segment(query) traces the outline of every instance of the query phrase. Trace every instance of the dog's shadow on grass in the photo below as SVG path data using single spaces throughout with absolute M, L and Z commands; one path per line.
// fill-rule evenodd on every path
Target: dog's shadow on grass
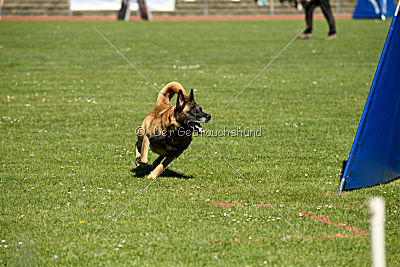
M 135 177 L 140 178 L 147 176 L 150 172 L 154 169 L 152 165 L 146 165 L 144 166 L 137 167 L 133 169 L 131 169 L 131 171 Z M 184 179 L 193 179 L 193 176 L 187 176 L 181 173 L 176 172 L 167 168 L 167 169 L 164 170 L 160 176 L 161 177 L 170 177 Z

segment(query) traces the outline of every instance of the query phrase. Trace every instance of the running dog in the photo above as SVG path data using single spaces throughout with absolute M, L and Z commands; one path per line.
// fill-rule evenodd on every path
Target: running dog
M 136 158 L 135 162 L 136 166 L 144 165 L 148 165 L 148 156 L 149 148 L 160 156 L 153 163 L 154 168 L 148 176 L 147 179 L 154 179 L 175 159 L 189 146 L 193 138 L 193 132 L 204 133 L 204 131 L 200 124 L 204 122 L 206 123 L 210 121 L 211 115 L 204 113 L 199 105 L 195 102 L 194 97 L 193 88 L 188 96 L 180 83 L 176 82 L 171 82 L 164 87 L 160 92 L 157 99 L 156 106 L 144 120 L 141 126 L 136 132 L 138 139 L 136 146 Z M 170 100 L 177 93 L 177 100 L 175 106 L 169 105 Z

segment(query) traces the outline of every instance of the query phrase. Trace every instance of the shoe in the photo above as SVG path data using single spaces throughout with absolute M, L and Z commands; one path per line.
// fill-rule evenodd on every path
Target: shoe
M 312 38 L 312 34 L 310 33 L 304 33 L 301 35 L 299 35 L 295 38 L 303 40 L 307 39 L 311 39 Z
M 332 34 L 328 36 L 327 39 L 328 40 L 336 40 L 337 39 L 337 35 L 336 34 Z

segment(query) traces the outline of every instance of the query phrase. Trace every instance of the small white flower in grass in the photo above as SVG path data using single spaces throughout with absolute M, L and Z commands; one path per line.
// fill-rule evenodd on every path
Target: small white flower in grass
M 56 253 L 53 257 L 54 259 L 58 259 L 58 255 Z
M 115 248 L 116 251 L 120 250 L 118 249 L 120 248 Z
M 122 243 L 126 243 L 126 240 L 122 240 Z
M 118 244 L 118 247 L 122 248 L 124 246 L 122 244 Z
M 307 177 L 308 175 L 306 172 L 305 176 Z
M 218 259 L 218 256 L 216 255 L 213 256 L 214 259 Z
M 21 240 L 20 242 L 18 242 L 19 245 L 23 245 L 22 244 Z
M 96 189 L 101 190 L 104 189 L 100 187 Z
M 123 194 L 126 192 L 124 191 L 120 192 Z
M 111 191 L 112 190 L 108 189 L 107 192 L 110 193 Z

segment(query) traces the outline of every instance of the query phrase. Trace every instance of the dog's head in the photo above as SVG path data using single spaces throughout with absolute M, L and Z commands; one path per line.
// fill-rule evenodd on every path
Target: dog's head
M 194 97 L 193 89 L 192 88 L 189 96 L 187 100 L 180 89 L 178 93 L 177 102 L 175 108 L 175 116 L 177 121 L 186 126 L 194 131 L 199 133 L 203 133 L 204 131 L 200 124 L 204 122 L 206 123 L 210 121 L 211 115 L 203 112 L 201 107 L 195 102 Z

